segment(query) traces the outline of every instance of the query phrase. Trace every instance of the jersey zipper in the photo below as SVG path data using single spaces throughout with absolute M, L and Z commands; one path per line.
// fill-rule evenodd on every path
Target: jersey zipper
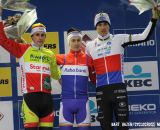
M 76 98 L 76 72 L 75 72 L 74 85 L 74 98 Z M 77 53 L 75 51 L 74 55 L 75 61 L 75 65 L 77 65 Z
M 40 47 L 39 49 L 41 56 L 41 79 L 40 83 L 41 81 L 41 86 L 40 90 L 43 91 L 43 88 L 42 84 L 43 86 L 42 81 L 42 52 L 40 51 Z
M 107 63 L 105 56 L 106 58 L 105 48 L 103 53 L 104 53 L 103 59 L 104 58 L 105 65 L 105 69 L 107 77 L 107 79 L 106 79 L 108 84 L 109 84 L 109 80 L 108 71 L 107 65 L 106 61 Z M 104 41 L 103 39 L 103 45 L 104 43 L 103 47 L 105 46 L 106 48 L 106 43 L 105 45 Z

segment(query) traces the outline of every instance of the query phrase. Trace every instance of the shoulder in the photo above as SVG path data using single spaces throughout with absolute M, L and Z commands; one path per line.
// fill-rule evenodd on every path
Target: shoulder
M 112 38 L 123 38 L 129 35 L 127 34 L 114 34 L 116 35 L 112 35 Z
M 62 58 L 60 59 L 64 58 L 64 54 L 56 54 L 56 58 Z
M 91 41 L 88 41 L 86 45 L 86 48 L 90 48 L 90 47 L 95 45 L 96 41 L 97 38 Z
M 49 49 L 45 48 L 43 48 L 43 51 L 48 55 L 55 55 L 53 51 Z

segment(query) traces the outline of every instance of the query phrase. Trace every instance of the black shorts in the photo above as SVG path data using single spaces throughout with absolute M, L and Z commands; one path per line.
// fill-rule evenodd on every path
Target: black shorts
M 24 94 L 23 98 L 25 102 L 31 111 L 35 113 L 39 118 L 42 118 L 48 115 L 53 112 L 53 102 L 52 95 L 47 93 L 39 92 L 36 92 L 32 93 Z
M 99 87 L 95 90 L 97 91 L 96 96 L 98 108 L 98 116 L 97 118 L 100 122 L 102 127 L 102 129 L 113 130 L 112 124 L 113 120 L 113 117 L 115 117 L 115 121 L 120 123 L 118 129 L 119 130 L 128 130 L 127 126 L 126 128 L 122 127 L 122 123 L 124 122 L 124 123 L 128 122 L 128 98 L 127 94 L 126 85 L 122 83 L 118 83 L 120 84 L 115 84 L 104 86 Z

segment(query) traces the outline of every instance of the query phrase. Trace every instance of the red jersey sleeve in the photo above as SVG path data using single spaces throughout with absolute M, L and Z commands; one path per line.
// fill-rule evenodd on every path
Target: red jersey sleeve
M 56 60 L 58 65 L 64 65 L 64 54 L 56 54 Z
M 4 27 L 2 22 L 0 22 L 0 45 L 13 55 L 18 58 L 20 58 L 24 53 L 27 49 L 27 48 L 31 46 L 30 44 L 22 44 L 15 42 L 15 41 L 8 38 L 7 37 L 4 31 Z

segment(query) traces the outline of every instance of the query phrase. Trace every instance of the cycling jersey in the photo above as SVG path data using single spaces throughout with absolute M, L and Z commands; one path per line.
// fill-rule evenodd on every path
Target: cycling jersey
M 92 63 L 91 59 L 86 57 L 86 54 L 81 51 L 81 50 L 77 52 L 72 50 L 71 49 L 69 53 L 65 55 L 66 54 L 60 54 L 56 55 L 57 63 L 59 65 L 61 65 L 61 69 L 62 91 L 62 98 L 68 98 L 72 99 L 77 98 L 88 98 L 88 93 L 87 95 L 88 89 L 88 76 L 90 71 L 90 77 L 90 78 L 93 82 L 94 78 L 94 76 L 91 76 L 92 74 Z
M 59 79 L 60 75 L 60 71 L 58 69 L 56 62 L 55 56 L 53 52 L 43 47 L 38 48 L 36 47 L 32 44 L 19 44 L 10 39 L 7 38 L 5 34 L 3 29 L 4 27 L 2 22 L 0 22 L 0 45 L 8 51 L 13 55 L 18 58 L 19 58 L 19 61 L 21 73 L 21 83 L 22 91 L 23 93 L 40 92 L 51 93 L 51 84 L 50 79 L 51 75 L 54 79 Z
M 87 55 L 93 59 L 94 67 L 95 67 L 97 82 L 97 87 L 105 86 L 106 85 L 120 83 L 124 83 L 123 72 L 123 63 L 124 47 L 130 44 L 134 44 L 138 43 L 143 42 L 149 39 L 149 37 L 153 31 L 154 28 L 156 24 L 157 19 L 152 19 L 149 23 L 149 24 L 142 34 L 115 34 L 117 35 L 108 34 L 107 36 L 103 37 L 99 35 L 96 39 L 92 41 L 87 43 L 86 49 L 87 51 Z

